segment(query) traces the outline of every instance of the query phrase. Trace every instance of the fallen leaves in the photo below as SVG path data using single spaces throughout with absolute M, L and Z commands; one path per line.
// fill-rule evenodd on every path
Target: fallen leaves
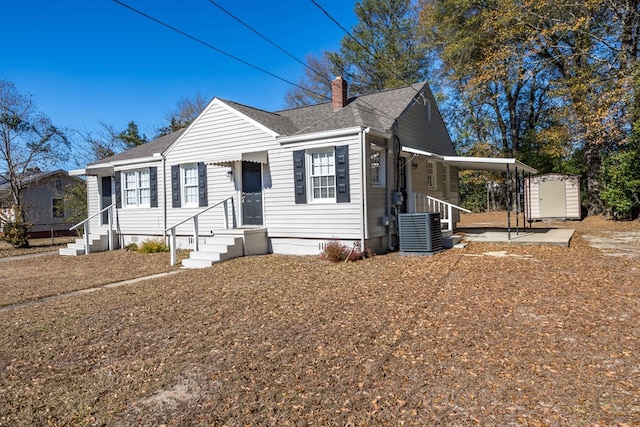
M 387 255 L 352 263 L 335 265 L 310 257 L 263 256 L 242 258 L 200 270 L 1 313 L 0 322 L 7 327 L 0 336 L 0 425 L 323 425 L 637 425 L 640 421 L 640 330 L 640 291 L 637 259 L 606 257 L 577 233 L 570 248 L 514 247 L 470 243 L 465 249 L 448 251 L 429 257 Z M 93 255 L 75 261 L 107 265 L 108 259 Z M 63 271 L 55 259 L 48 260 L 49 271 Z M 482 255 L 506 251 L 507 257 Z

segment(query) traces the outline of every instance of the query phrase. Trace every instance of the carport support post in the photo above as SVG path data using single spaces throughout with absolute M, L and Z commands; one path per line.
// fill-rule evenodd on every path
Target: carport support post
M 511 210 L 511 200 L 510 177 L 510 172 L 509 163 L 506 166 L 506 194 L 507 210 L 507 214 L 508 238 L 509 242 L 511 239 L 511 220 L 510 216 Z
M 527 213 L 525 216 L 525 219 L 528 215 L 529 228 L 532 229 L 532 225 L 531 206 L 531 172 L 528 172 L 527 189 L 527 196 L 528 194 L 526 207 Z
M 516 165 L 515 168 L 515 186 L 516 208 L 516 235 L 519 235 L 519 221 L 520 205 L 520 201 L 519 184 L 518 169 Z

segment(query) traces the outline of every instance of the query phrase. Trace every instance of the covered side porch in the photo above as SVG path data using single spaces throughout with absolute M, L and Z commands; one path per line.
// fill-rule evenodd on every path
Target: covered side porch
M 458 190 L 458 171 L 466 170 L 500 172 L 505 174 L 506 214 L 506 238 L 508 242 L 526 228 L 527 213 L 531 208 L 525 204 L 523 183 L 525 178 L 537 173 L 536 169 L 514 158 L 494 158 L 451 156 L 444 156 L 408 147 L 402 147 L 402 156 L 406 165 L 404 173 L 407 177 L 406 193 L 407 197 L 406 213 L 439 212 L 443 233 L 450 234 L 454 232 L 461 212 L 472 213 L 460 205 L 460 198 Z

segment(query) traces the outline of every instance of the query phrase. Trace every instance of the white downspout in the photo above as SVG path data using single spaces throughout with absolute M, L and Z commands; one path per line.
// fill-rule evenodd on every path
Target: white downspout
M 368 220 L 367 216 L 368 208 L 367 185 L 367 171 L 366 164 L 367 166 L 366 149 L 366 139 L 365 135 L 369 130 L 369 128 L 366 129 L 362 128 L 360 132 L 361 158 L 361 182 L 362 206 L 362 221 L 361 250 L 363 251 L 366 249 L 365 244 L 368 233 Z
M 163 190 L 163 239 L 166 240 L 167 232 L 166 234 L 167 224 L 167 192 L 166 157 L 162 154 L 162 162 Z

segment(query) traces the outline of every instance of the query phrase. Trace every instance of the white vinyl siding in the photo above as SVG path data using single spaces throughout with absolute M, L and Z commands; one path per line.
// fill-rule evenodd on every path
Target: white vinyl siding
M 362 223 L 361 178 L 362 174 L 361 163 L 360 135 L 350 135 L 292 144 L 269 152 L 269 168 L 271 175 L 271 187 L 265 195 L 265 222 L 271 238 L 298 239 L 319 239 L 327 241 L 335 237 L 343 239 L 360 239 L 362 235 Z M 301 149 L 311 152 L 344 145 L 348 146 L 350 202 L 346 203 L 317 203 L 295 204 L 295 193 L 293 152 Z
M 114 172 L 120 174 L 121 178 L 121 198 L 122 208 L 118 209 L 117 214 L 117 222 L 121 235 L 131 235 L 157 237 L 162 236 L 165 224 L 163 218 L 163 209 L 159 209 L 163 204 L 165 199 L 164 192 L 165 187 L 161 170 L 162 166 L 160 162 L 150 162 L 145 164 L 145 169 L 141 168 L 142 165 L 133 165 L 126 169 Z M 158 207 L 150 207 L 150 198 L 151 190 L 142 198 L 147 200 L 146 206 L 140 206 L 136 208 L 125 208 L 126 201 L 124 192 L 125 186 L 125 174 L 129 172 L 142 171 L 140 170 L 150 171 L 151 167 L 157 167 L 157 179 L 156 183 Z M 101 177 L 98 177 L 96 184 L 99 186 Z M 106 225 L 101 225 L 100 228 L 106 231 Z M 98 207 L 100 205 L 99 197 L 96 202 Z M 150 181 L 152 176 L 148 175 Z
M 403 146 L 422 150 L 441 155 L 451 155 L 455 156 L 456 152 L 433 97 L 428 88 L 424 100 L 414 103 L 398 120 L 398 136 Z
M 231 196 L 235 197 L 235 211 L 238 216 L 240 212 L 241 166 L 242 153 L 266 151 L 280 146 L 273 135 L 258 125 L 239 114 L 222 105 L 222 101 L 216 100 L 201 114 L 178 142 L 166 154 L 166 167 L 164 179 L 171 184 L 171 165 L 188 165 L 203 161 L 206 165 L 206 173 L 208 206 L 212 206 Z M 222 203 L 199 217 L 200 234 L 205 236 L 216 230 L 225 228 Z M 192 206 L 183 205 L 179 208 L 172 208 L 172 195 L 168 194 L 167 219 L 168 227 L 189 217 L 205 209 L 196 203 Z M 270 190 L 269 168 L 265 167 L 263 173 L 263 189 L 265 204 Z M 192 221 L 179 226 L 177 231 L 179 235 L 188 235 L 192 233 Z M 221 164 L 215 163 L 219 158 L 233 158 L 239 161 Z M 184 198 L 184 188 L 181 184 L 181 198 Z M 226 175 L 232 169 L 232 175 Z M 170 184 L 167 191 L 171 192 Z
M 311 197 L 311 201 L 335 202 L 336 198 L 335 167 L 335 156 L 333 146 L 330 150 L 316 151 L 308 153 L 310 168 L 309 174 L 310 178 Z
M 150 207 L 150 189 L 149 168 L 139 170 L 122 172 L 122 184 L 123 192 L 122 197 L 123 203 L 123 207 Z

